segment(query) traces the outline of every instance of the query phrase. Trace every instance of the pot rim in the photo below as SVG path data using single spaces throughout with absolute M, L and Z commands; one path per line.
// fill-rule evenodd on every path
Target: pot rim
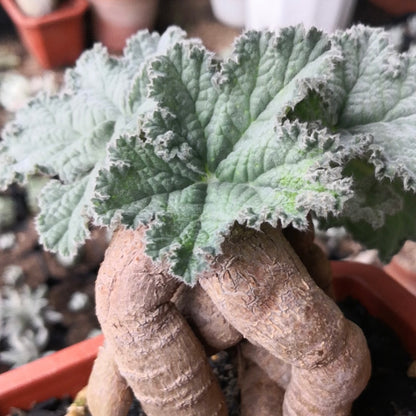
M 86 384 L 99 348 L 103 342 L 103 336 L 99 335 L 93 338 L 83 341 L 6 372 L 0 375 L 0 416 L 7 416 L 11 407 L 28 408 L 37 402 L 53 397 L 62 397 L 66 395 L 74 395 Z
M 356 262 L 346 261 L 332 261 L 331 264 L 333 276 L 333 282 L 334 292 L 337 300 L 341 300 L 350 296 L 362 303 L 370 314 L 380 319 L 395 331 L 412 358 L 416 359 L 416 308 L 416 297 L 407 289 L 380 267 Z

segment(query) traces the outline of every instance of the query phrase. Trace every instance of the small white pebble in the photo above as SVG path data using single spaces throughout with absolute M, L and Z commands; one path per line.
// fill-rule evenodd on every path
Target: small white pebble
M 24 274 L 23 270 L 20 266 L 16 265 L 9 265 L 4 269 L 2 277 L 5 284 L 15 287 L 21 278 L 22 279 Z
M 16 242 L 16 238 L 15 234 L 10 232 L 11 233 L 5 233 L 0 235 L 0 250 L 7 250 L 13 248 Z
M 83 309 L 88 305 L 89 301 L 88 295 L 84 293 L 79 292 L 75 292 L 71 297 L 71 298 L 68 304 L 68 309 L 71 311 L 75 312 L 79 311 Z
M 94 337 L 102 334 L 102 331 L 99 329 L 97 328 L 92 329 L 89 333 L 88 332 L 87 338 L 92 338 Z

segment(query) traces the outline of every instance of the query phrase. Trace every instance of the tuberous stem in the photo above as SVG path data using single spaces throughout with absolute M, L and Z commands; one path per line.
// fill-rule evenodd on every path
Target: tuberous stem
M 308 375 L 319 371 L 322 386 L 332 383 L 338 370 L 350 375 L 344 379 L 345 388 L 326 398 L 341 412 L 348 412 L 352 402 L 364 387 L 369 375 L 369 355 L 364 336 L 360 330 L 351 331 L 351 324 L 343 316 L 336 304 L 316 285 L 303 264 L 283 235 L 281 230 L 265 225 L 260 232 L 237 226 L 223 245 L 223 254 L 217 257 L 213 271 L 200 279 L 201 284 L 218 308 L 230 323 L 250 342 L 263 347 L 276 357 L 292 365 L 292 377 L 288 387 L 289 392 L 294 388 L 290 386 L 299 379 L 296 374 Z M 312 378 L 304 377 L 303 389 L 317 392 L 310 395 L 310 406 L 319 405 L 319 394 L 314 386 Z M 285 409 L 290 409 L 291 402 L 299 399 L 294 395 L 286 395 L 285 400 Z M 284 415 L 310 416 L 309 410 L 292 413 L 286 410 Z M 352 353 L 350 346 L 355 343 L 361 347 Z M 349 372 L 352 361 L 356 370 Z M 352 359 L 348 361 L 350 354 Z
M 94 415 L 107 416 L 126 416 L 133 400 L 133 395 L 125 379 L 120 374 L 117 366 L 114 360 L 113 353 L 107 345 L 103 345 L 100 349 L 94 364 L 89 380 L 87 391 L 87 403 L 90 413 Z
M 241 416 L 282 416 L 282 406 L 284 398 L 284 389 L 272 380 L 265 371 L 252 361 L 241 355 L 239 369 L 239 382 L 241 398 L 240 409 Z
M 105 337 L 121 375 L 127 382 L 148 416 L 168 415 L 173 416 L 227 416 L 227 411 L 224 398 L 217 382 L 210 368 L 204 349 L 181 314 L 170 300 L 181 283 L 169 275 L 163 266 L 157 267 L 144 253 L 144 230 L 130 231 L 122 230 L 115 234 L 100 269 L 96 285 L 97 314 Z

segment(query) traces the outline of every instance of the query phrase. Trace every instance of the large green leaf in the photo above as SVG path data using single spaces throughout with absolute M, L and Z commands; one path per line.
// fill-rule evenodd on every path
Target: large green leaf
M 324 130 L 313 131 L 298 122 L 279 124 L 288 110 L 312 93 L 320 94 L 320 87 L 325 81 L 339 56 L 322 33 L 315 30 L 306 33 L 300 28 L 288 28 L 278 36 L 268 32 L 248 32 L 237 41 L 233 55 L 219 67 L 213 56 L 197 43 L 188 42 L 175 45 L 168 53 L 154 60 L 151 67 L 152 81 L 150 95 L 157 103 L 157 110 L 147 117 L 145 124 L 146 142 L 133 137 L 117 141 L 109 159 L 109 168 L 101 171 L 97 181 L 97 198 L 93 201 L 100 221 L 108 224 L 115 221 L 134 228 L 139 224 L 151 223 L 147 238 L 147 251 L 154 259 L 168 258 L 173 272 L 189 283 L 195 283 L 200 271 L 208 267 L 207 256 L 218 254 L 223 239 L 235 221 L 257 228 L 265 221 L 275 224 L 280 220 L 284 226 L 294 222 L 298 228 L 307 228 L 307 213 L 313 209 L 325 215 L 338 212 L 349 195 L 349 181 L 341 178 L 339 169 L 321 170 L 320 163 L 337 139 Z
M 256 228 L 263 222 L 306 228 L 310 211 L 332 223 L 346 225 L 360 241 L 379 249 L 384 259 L 394 253 L 405 238 L 416 238 L 415 194 L 416 188 L 416 56 L 396 54 L 380 30 L 360 27 L 328 36 L 314 29 L 307 31 L 300 27 L 285 28 L 277 34 L 266 32 L 247 32 L 239 38 L 229 59 L 220 62 L 197 41 L 184 40 L 183 32 L 172 28 L 161 36 L 142 32 L 131 39 L 122 58 L 113 58 L 100 46 L 85 54 L 74 69 L 66 74 L 66 89 L 57 97 L 38 97 L 5 130 L 0 152 L 0 183 L 2 187 L 38 170 L 59 178 L 44 190 L 42 212 L 38 222 L 46 246 L 69 254 L 88 234 L 88 219 L 92 214 L 98 223 L 116 226 L 122 224 L 134 228 L 141 224 L 148 224 L 147 252 L 154 259 L 167 259 L 174 273 L 190 284 L 195 283 L 200 272 L 208 267 L 210 258 L 221 252 L 221 244 L 235 221 Z
M 0 157 L 5 162 L 0 171 L 0 185 L 4 188 L 14 180 L 24 181 L 26 176 L 40 171 L 50 176 L 56 176 L 60 179 L 44 189 L 38 226 L 42 241 L 46 248 L 69 255 L 75 254 L 77 248 L 89 234 L 87 226 L 92 190 L 91 184 L 94 180 L 97 169 L 105 158 L 107 144 L 122 134 L 138 134 L 140 117 L 154 107 L 147 98 L 149 81 L 145 67 L 152 57 L 163 52 L 170 46 L 184 37 L 184 32 L 173 27 L 161 36 L 142 31 L 130 39 L 122 57 L 118 58 L 110 56 L 104 46 L 98 45 L 83 54 L 74 68 L 67 71 L 62 92 L 55 96 L 39 95 L 26 107 L 17 113 L 15 119 L 5 127 L 2 135 L 5 141 L 1 144 Z
M 346 166 L 344 173 L 354 179 L 354 198 L 345 205 L 343 213 L 336 222 L 347 227 L 356 239 L 368 246 L 378 248 L 382 257 L 386 261 L 397 252 L 405 240 L 416 238 L 416 215 L 414 194 L 416 190 L 416 59 L 415 55 L 397 54 L 389 43 L 385 32 L 359 26 L 335 36 L 334 41 L 342 50 L 344 58 L 337 66 L 334 76 L 328 86 L 334 98 L 331 110 L 336 113 L 337 121 L 332 127 L 340 135 L 340 154 L 349 152 L 349 148 L 356 143 L 368 143 L 355 162 Z
M 373 153 L 371 159 L 376 168 L 376 172 L 379 178 L 402 179 L 406 189 L 416 191 L 416 133 L 416 58 L 412 55 L 403 54 L 399 55 L 389 43 L 386 33 L 360 26 L 336 37 L 336 41 L 342 48 L 345 59 L 337 69 L 332 87 L 336 86 L 336 93 L 339 98 L 337 127 L 344 141 L 354 141 L 363 136 L 371 137 Z

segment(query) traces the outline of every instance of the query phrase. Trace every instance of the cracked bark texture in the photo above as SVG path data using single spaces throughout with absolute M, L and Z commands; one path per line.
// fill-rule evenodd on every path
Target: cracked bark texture
M 348 415 L 352 402 L 364 388 L 370 375 L 370 362 L 368 349 L 362 331 L 345 319 L 338 307 L 315 283 L 280 229 L 264 224 L 260 232 L 237 225 L 223 244 L 223 253 L 216 260 L 212 270 L 200 279 L 201 285 L 228 321 L 251 343 L 261 346 L 278 358 L 292 365 L 292 375 L 285 398 L 283 411 L 285 416 L 338 415 Z M 304 394 L 309 398 L 300 406 L 296 406 L 299 396 Z M 334 382 L 343 388 L 334 388 Z M 320 382 L 316 385 L 316 373 Z
M 167 268 L 155 265 L 144 253 L 144 228 L 135 231 L 119 230 L 113 237 L 98 275 L 96 285 L 97 314 L 109 348 L 113 355 L 121 376 L 126 380 L 148 416 L 168 415 L 173 416 L 227 416 L 225 400 L 218 384 L 210 368 L 204 349 L 174 304 L 171 299 L 180 285 L 179 281 L 166 273 Z

